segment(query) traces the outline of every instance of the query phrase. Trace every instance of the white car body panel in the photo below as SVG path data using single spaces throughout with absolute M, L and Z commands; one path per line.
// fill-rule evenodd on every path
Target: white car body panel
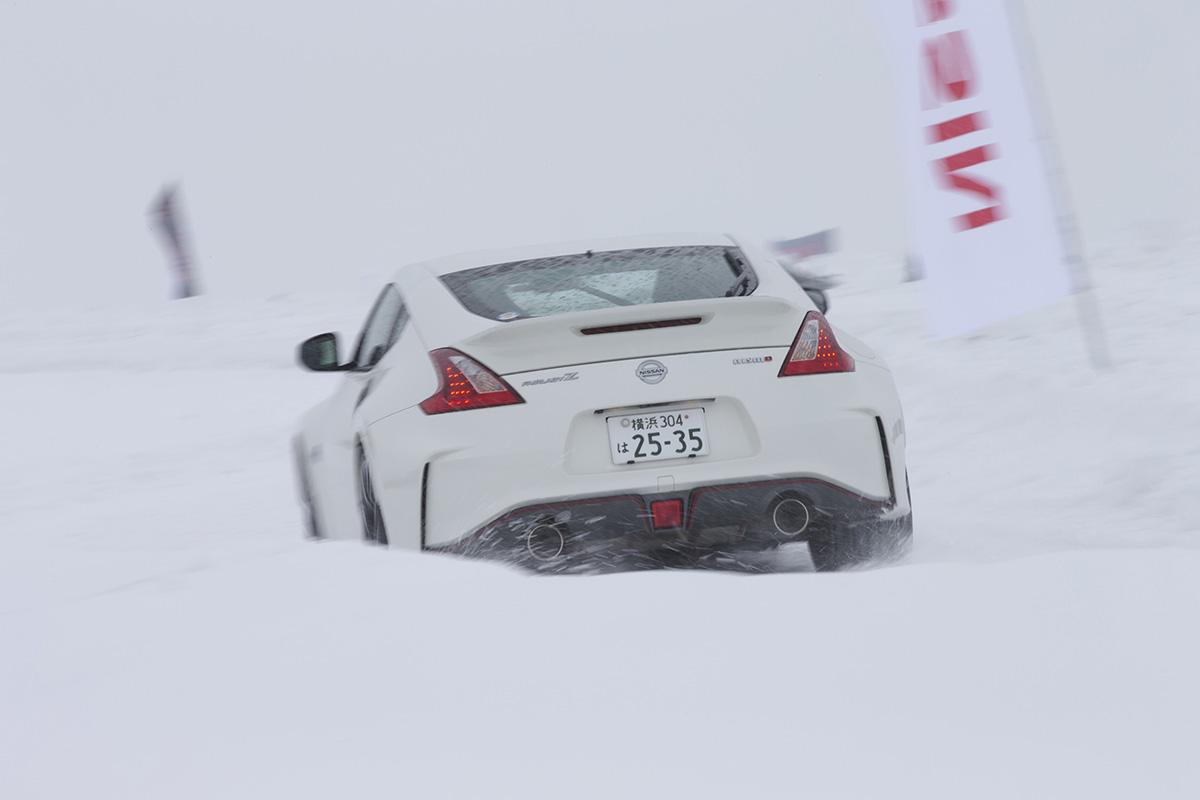
M 805 315 L 815 309 L 806 294 L 782 268 L 750 246 L 726 236 L 677 236 L 595 241 L 448 258 L 403 268 L 394 280 L 412 315 L 395 344 L 370 372 L 349 372 L 334 396 L 303 416 L 297 451 L 307 459 L 314 505 L 324 535 L 339 538 L 361 537 L 354 452 L 360 441 L 368 458 L 391 545 L 415 549 L 448 545 L 517 507 L 572 498 L 628 493 L 648 494 L 776 476 L 812 476 L 862 496 L 889 503 L 895 516 L 908 513 L 903 416 L 889 370 L 866 345 L 837 330 L 838 343 L 856 359 L 856 370 L 847 373 L 777 377 Z M 558 254 L 688 244 L 737 245 L 750 261 L 759 283 L 750 296 L 615 307 L 499 323 L 468 312 L 437 277 L 456 270 Z M 640 405 L 704 406 L 712 452 L 705 457 L 618 465 L 611 462 L 605 418 Z M 505 377 L 525 403 L 427 416 L 417 405 L 439 388 L 428 352 L 441 347 L 455 347 Z M 583 327 L 700 316 L 695 325 L 587 336 Z M 663 381 L 649 385 L 636 376 L 637 365 L 651 358 L 668 368 Z

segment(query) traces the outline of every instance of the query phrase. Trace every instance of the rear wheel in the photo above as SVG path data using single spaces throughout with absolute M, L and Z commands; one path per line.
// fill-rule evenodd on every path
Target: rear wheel
M 908 554 L 911 548 L 913 535 L 913 522 L 911 488 L 906 469 L 905 480 L 909 511 L 904 517 L 893 520 L 883 520 L 867 525 L 858 525 L 849 531 L 816 533 L 809 541 L 809 552 L 815 568 L 819 571 L 837 571 L 875 564 L 884 564 L 898 560 Z
M 809 541 L 810 556 L 817 571 L 837 571 L 877 564 L 886 564 L 900 559 L 910 550 L 912 538 L 912 513 L 904 517 L 856 527 L 848 530 L 832 531 L 813 536 Z
M 369 465 L 363 448 L 360 443 L 357 448 L 359 505 L 363 523 L 363 533 L 365 541 L 376 543 L 387 546 L 388 538 L 381 508 L 376 497 Z

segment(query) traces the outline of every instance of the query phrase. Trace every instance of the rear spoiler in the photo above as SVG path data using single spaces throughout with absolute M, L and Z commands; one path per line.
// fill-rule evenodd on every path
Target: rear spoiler
M 753 296 L 716 298 L 619 307 L 567 313 L 496 324 L 482 332 L 451 344 L 502 374 L 506 374 L 598 362 L 696 352 L 764 347 L 789 347 L 807 311 L 778 297 Z

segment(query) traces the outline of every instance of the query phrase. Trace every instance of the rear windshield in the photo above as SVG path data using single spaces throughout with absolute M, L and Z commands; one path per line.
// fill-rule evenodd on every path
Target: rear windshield
M 469 312 L 500 322 L 577 311 L 695 299 L 717 298 L 751 293 L 758 283 L 742 252 L 734 247 L 708 246 L 684 246 L 581 253 L 486 266 L 442 275 L 441 280 Z

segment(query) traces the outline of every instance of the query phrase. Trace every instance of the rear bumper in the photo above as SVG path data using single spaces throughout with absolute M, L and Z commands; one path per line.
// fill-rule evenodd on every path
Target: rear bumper
M 895 499 L 875 499 L 817 478 L 799 476 L 699 486 L 685 492 L 608 495 L 524 506 L 504 514 L 455 541 L 426 549 L 470 557 L 496 559 L 534 569 L 566 570 L 596 566 L 663 552 L 760 551 L 784 544 L 855 533 L 869 533 L 873 528 L 905 524 L 907 509 L 897 509 Z M 665 501 L 683 501 L 683 518 L 680 526 L 655 528 L 651 505 Z

